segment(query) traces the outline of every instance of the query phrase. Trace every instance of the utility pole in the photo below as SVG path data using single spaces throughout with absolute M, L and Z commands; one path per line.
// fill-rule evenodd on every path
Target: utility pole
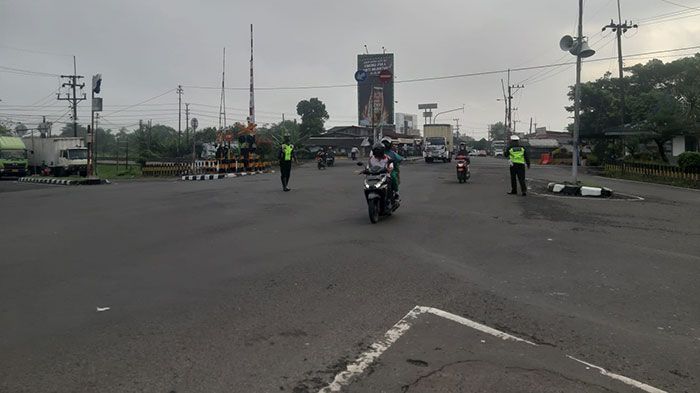
M 574 121 L 573 144 L 572 167 L 572 179 L 575 185 L 578 183 L 578 168 L 579 146 L 580 118 L 581 84 L 581 78 L 582 58 L 579 50 L 576 56 L 576 77 L 575 96 Z M 583 0 L 579 0 L 578 26 L 577 33 L 577 42 L 581 45 L 583 38 Z
M 220 100 L 219 121 L 219 130 L 226 128 L 226 111 L 225 88 L 225 46 L 223 49 L 223 67 L 222 76 L 221 95 Z M 186 125 L 189 126 L 189 123 Z
M 185 103 L 186 111 L 186 144 L 189 144 L 189 103 Z
M 528 135 L 532 134 L 533 120 L 532 116 L 531 118 L 530 116 L 530 123 Z
M 178 97 L 178 135 L 177 150 L 178 156 L 180 155 L 181 133 L 181 99 L 183 92 L 182 86 L 178 85 L 177 91 Z M 150 120 L 149 122 L 149 131 L 150 129 Z
M 97 165 L 98 163 L 96 151 L 97 130 L 98 128 L 100 113 L 95 111 L 94 116 L 94 126 L 92 140 L 92 157 L 93 173 L 96 177 L 98 174 Z
M 454 118 L 453 121 L 455 121 L 456 125 L 455 126 L 455 133 L 456 131 L 459 135 L 460 127 L 459 123 L 460 119 L 458 118 Z
M 507 104 L 508 108 L 507 121 L 506 140 L 507 140 L 511 133 L 514 132 L 514 128 L 512 118 L 512 113 L 513 109 L 512 106 L 513 92 L 525 87 L 522 85 L 510 85 L 510 68 L 508 71 L 508 91 Z
M 74 69 L 74 75 L 61 75 L 61 79 L 62 78 L 68 79 L 68 82 L 63 83 L 61 87 L 70 87 L 72 90 L 72 97 L 70 93 L 66 93 L 66 97 L 61 97 L 59 92 L 57 96 L 57 100 L 66 100 L 70 102 L 73 112 L 73 121 L 74 137 L 77 137 L 77 123 L 78 117 L 77 112 L 78 102 L 82 101 L 86 99 L 86 94 L 82 92 L 82 97 L 77 97 L 77 88 L 83 89 L 85 85 L 84 83 L 80 84 L 77 82 L 84 77 L 77 75 L 76 59 L 73 55 Z
M 638 24 L 633 24 L 625 20 L 624 25 L 622 22 L 620 0 L 617 0 L 618 14 L 618 22 L 616 25 L 612 19 L 611 20 L 610 24 L 603 27 L 602 31 L 609 29 L 616 33 L 617 38 L 618 54 L 620 101 L 620 108 L 621 126 L 624 127 L 625 123 L 625 93 L 623 65 L 622 46 L 622 34 L 633 28 L 638 28 Z

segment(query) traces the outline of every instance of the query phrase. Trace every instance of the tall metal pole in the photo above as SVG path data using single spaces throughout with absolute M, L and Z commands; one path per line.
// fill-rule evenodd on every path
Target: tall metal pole
M 250 71 L 250 91 L 249 114 L 249 124 L 255 124 L 255 112 L 254 89 L 254 76 L 253 67 L 254 63 L 253 50 L 253 24 L 250 25 L 251 40 L 251 44 Z
M 575 99 L 574 118 L 573 150 L 572 159 L 572 179 L 575 185 L 578 181 L 578 169 L 579 147 L 580 115 L 581 87 L 581 77 L 582 59 L 579 51 L 577 54 L 576 71 Z M 583 41 L 583 0 L 579 0 L 578 36 L 579 46 Z
M 178 158 L 180 155 L 181 133 L 181 98 L 183 91 L 182 86 L 178 85 L 177 91 L 178 97 L 178 131 L 177 148 Z
M 73 55 L 74 71 L 72 83 L 73 97 L 73 119 L 74 137 L 77 137 L 77 118 L 78 120 L 77 113 L 77 99 L 76 95 L 77 79 L 77 72 L 76 57 Z
M 621 107 L 620 111 L 621 121 L 621 126 L 624 127 L 625 121 L 625 103 L 624 80 L 623 69 L 622 46 L 622 30 L 621 9 L 620 0 L 617 0 L 618 12 L 618 23 L 617 34 L 618 54 L 619 76 L 620 89 L 621 99 Z

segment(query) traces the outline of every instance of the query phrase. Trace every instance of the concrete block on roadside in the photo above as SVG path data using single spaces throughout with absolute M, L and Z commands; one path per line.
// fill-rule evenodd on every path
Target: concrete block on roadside
M 582 196 L 587 196 L 600 197 L 602 194 L 602 189 L 598 187 L 592 187 L 582 186 L 580 190 Z

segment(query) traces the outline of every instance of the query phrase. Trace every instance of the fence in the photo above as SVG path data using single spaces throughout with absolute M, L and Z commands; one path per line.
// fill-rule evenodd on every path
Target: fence
M 689 182 L 700 183 L 700 171 L 684 170 L 676 166 L 656 164 L 636 163 L 620 163 L 616 164 L 605 164 L 605 172 L 614 175 L 635 175 L 647 178 L 651 181 L 657 180 L 672 181 L 685 181 Z
M 253 157 L 251 160 L 246 161 L 235 159 L 205 160 L 196 160 L 193 165 L 192 161 L 150 161 L 145 163 L 142 168 L 142 172 L 144 176 L 175 176 L 199 174 L 233 173 L 250 172 L 259 172 L 271 170 L 272 163 L 263 161 Z

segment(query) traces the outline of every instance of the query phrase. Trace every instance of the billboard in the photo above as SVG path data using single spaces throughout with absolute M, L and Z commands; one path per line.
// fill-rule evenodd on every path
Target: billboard
M 374 126 L 394 124 L 394 58 L 393 54 L 362 54 L 358 56 L 358 66 L 356 75 L 356 79 L 358 83 L 358 122 L 360 126 Z

